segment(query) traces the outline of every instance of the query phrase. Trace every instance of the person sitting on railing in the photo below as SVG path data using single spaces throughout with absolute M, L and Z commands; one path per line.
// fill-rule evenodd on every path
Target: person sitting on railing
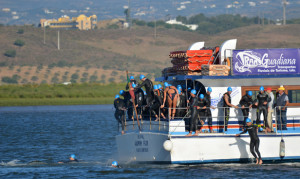
M 159 89 L 157 85 L 154 85 L 154 102 L 150 109 L 153 115 L 154 114 L 156 118 L 155 122 L 156 120 L 157 122 L 159 120 L 159 116 L 156 114 L 160 112 L 160 115 L 165 119 L 166 119 L 163 113 L 160 109 L 160 107 L 163 103 L 163 98 L 162 100 L 159 93 L 160 93 L 158 89 Z
M 163 104 L 162 103 L 161 108 L 164 108 L 166 100 L 166 98 L 167 98 L 169 110 L 169 116 L 168 114 L 169 119 L 174 119 L 176 111 L 177 99 L 178 101 L 179 96 L 178 91 L 176 87 L 171 85 L 170 83 L 165 89 L 164 91 L 164 95 Z
M 125 124 L 124 125 L 125 119 L 125 110 L 126 112 L 125 104 L 123 99 L 122 98 L 121 100 L 119 95 L 116 95 L 115 98 L 114 102 L 114 106 L 116 110 L 115 113 L 115 117 L 117 121 L 121 124 L 122 128 L 122 134 L 126 133 L 124 132 L 124 128 Z
M 252 97 L 253 93 L 252 91 L 248 91 L 246 95 L 242 96 L 242 97 L 239 103 L 241 106 L 244 119 L 244 127 L 246 127 L 246 119 L 248 118 L 249 114 L 249 109 L 252 108 L 253 102 L 253 101 Z
M 212 88 L 210 87 L 207 88 L 207 93 L 204 94 L 204 98 L 205 96 L 207 103 L 208 101 L 208 107 L 206 111 L 206 116 L 208 119 L 208 124 L 210 132 L 212 133 L 214 132 L 212 128 L 212 117 L 211 108 L 214 109 L 215 109 L 215 107 L 211 105 L 211 96 L 210 96 L 212 92 Z
M 128 120 L 133 120 L 133 105 L 130 93 L 128 91 L 120 90 L 120 95 L 124 97 L 124 102 L 125 106 L 127 109 Z
M 287 107 L 289 103 L 289 99 L 287 95 L 286 95 L 284 91 L 285 89 L 282 85 L 278 90 L 278 92 L 276 101 L 275 105 L 276 107 L 277 125 L 277 130 L 287 130 L 287 119 L 286 115 L 287 111 Z
M 227 131 L 228 124 L 230 112 L 230 107 L 238 108 L 239 107 L 232 104 L 231 103 L 231 98 L 230 94 L 232 93 L 232 89 L 233 88 L 229 87 L 228 86 L 227 91 L 228 92 L 224 93 L 222 100 L 223 99 L 224 114 L 225 118 L 224 120 L 225 122 L 225 131 Z
M 245 134 L 247 132 L 249 133 L 250 139 L 250 151 L 255 158 L 256 160 L 256 164 L 257 164 L 261 165 L 263 163 L 260 152 L 259 151 L 259 146 L 260 142 L 259 138 L 257 134 L 258 128 L 258 126 L 253 124 L 251 120 L 252 119 L 247 118 L 246 121 L 247 126 L 246 127 L 244 131 L 239 134 L 236 134 L 236 137 L 238 137 L 242 134 Z M 255 152 L 254 150 L 255 148 Z
M 135 101 L 136 106 L 137 114 L 139 117 L 139 119 L 142 119 L 142 111 L 144 100 L 144 93 L 142 89 L 140 88 L 135 88 L 136 86 L 136 84 L 132 84 L 132 86 L 135 90 L 134 89 Z
M 256 124 L 260 125 L 261 121 L 260 119 L 261 113 L 263 113 L 264 119 L 265 128 L 266 132 L 271 132 L 270 128 L 268 124 L 267 119 L 268 111 L 267 113 L 268 107 L 268 102 L 272 101 L 268 94 L 264 91 L 264 87 L 262 86 L 261 85 L 259 94 L 257 95 L 257 99 L 255 100 L 255 104 L 257 107 L 257 117 Z
M 206 113 L 207 115 L 207 108 L 209 108 L 209 104 L 206 98 L 205 99 L 203 94 L 200 94 L 199 97 L 200 98 L 198 102 L 198 106 L 197 108 L 199 112 L 200 122 L 200 127 L 199 131 L 201 134 L 202 130 L 201 130 L 203 126 L 205 123 L 206 117 L 207 119 Z
M 189 101 L 188 99 L 188 103 L 190 103 L 190 106 L 189 107 L 191 112 L 191 116 L 189 122 L 190 122 L 189 126 L 190 124 L 190 130 L 188 134 L 185 136 L 192 136 L 192 133 L 194 130 L 195 134 L 193 135 L 197 136 L 199 132 L 197 129 L 198 119 L 198 108 L 197 110 L 198 104 L 198 97 L 196 95 L 196 90 L 194 89 L 190 91 L 191 95 L 190 93 L 191 97 L 191 100 Z

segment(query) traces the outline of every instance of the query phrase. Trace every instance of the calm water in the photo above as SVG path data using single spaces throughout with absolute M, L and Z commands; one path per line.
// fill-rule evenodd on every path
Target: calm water
M 300 178 L 300 164 L 296 163 L 276 164 L 270 164 L 261 166 L 257 166 L 253 164 L 216 164 L 194 165 L 139 165 L 127 164 L 118 169 L 110 167 L 111 162 L 117 158 L 116 151 L 115 138 L 117 127 L 116 121 L 113 116 L 113 112 L 112 105 L 91 105 L 86 106 L 51 106 L 29 107 L 0 107 L 0 178 L 105 178 L 126 178 L 130 177 L 141 178 L 235 178 L 284 178 Z M 57 164 L 58 161 L 67 159 L 69 155 L 75 153 L 81 162 L 74 164 Z

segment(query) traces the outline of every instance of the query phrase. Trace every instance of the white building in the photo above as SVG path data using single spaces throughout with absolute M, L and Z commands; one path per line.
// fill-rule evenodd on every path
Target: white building
M 194 24 L 184 24 L 181 22 L 176 20 L 176 19 L 172 19 L 168 21 L 165 22 L 168 24 L 173 24 L 185 26 L 189 28 L 191 30 L 196 30 L 198 27 L 198 25 Z

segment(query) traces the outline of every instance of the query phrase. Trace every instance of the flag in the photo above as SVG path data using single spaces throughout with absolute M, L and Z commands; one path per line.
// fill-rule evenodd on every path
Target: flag
M 127 73 L 127 83 L 130 83 L 130 79 L 128 73 L 128 71 L 126 71 Z

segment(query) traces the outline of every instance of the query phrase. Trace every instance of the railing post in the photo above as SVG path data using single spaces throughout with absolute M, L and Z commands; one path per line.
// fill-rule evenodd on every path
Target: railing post
M 125 132 L 126 130 L 127 123 L 126 116 L 126 110 L 124 110 L 124 115 L 123 119 L 124 117 L 123 121 L 124 119 L 124 126 L 125 124 L 124 128 Z
M 151 115 L 152 117 L 151 112 L 151 108 L 150 111 L 150 131 L 151 129 L 151 120 L 152 118 Z
M 160 119 L 161 111 L 159 106 L 159 113 L 158 118 L 159 116 L 158 120 L 159 118 L 159 132 L 160 130 Z
M 226 121 L 225 120 L 226 120 L 225 116 L 225 112 L 226 108 L 222 108 L 223 110 L 224 118 L 224 122 L 223 125 L 224 123 L 223 130 L 224 135 L 225 133 L 225 127 Z

